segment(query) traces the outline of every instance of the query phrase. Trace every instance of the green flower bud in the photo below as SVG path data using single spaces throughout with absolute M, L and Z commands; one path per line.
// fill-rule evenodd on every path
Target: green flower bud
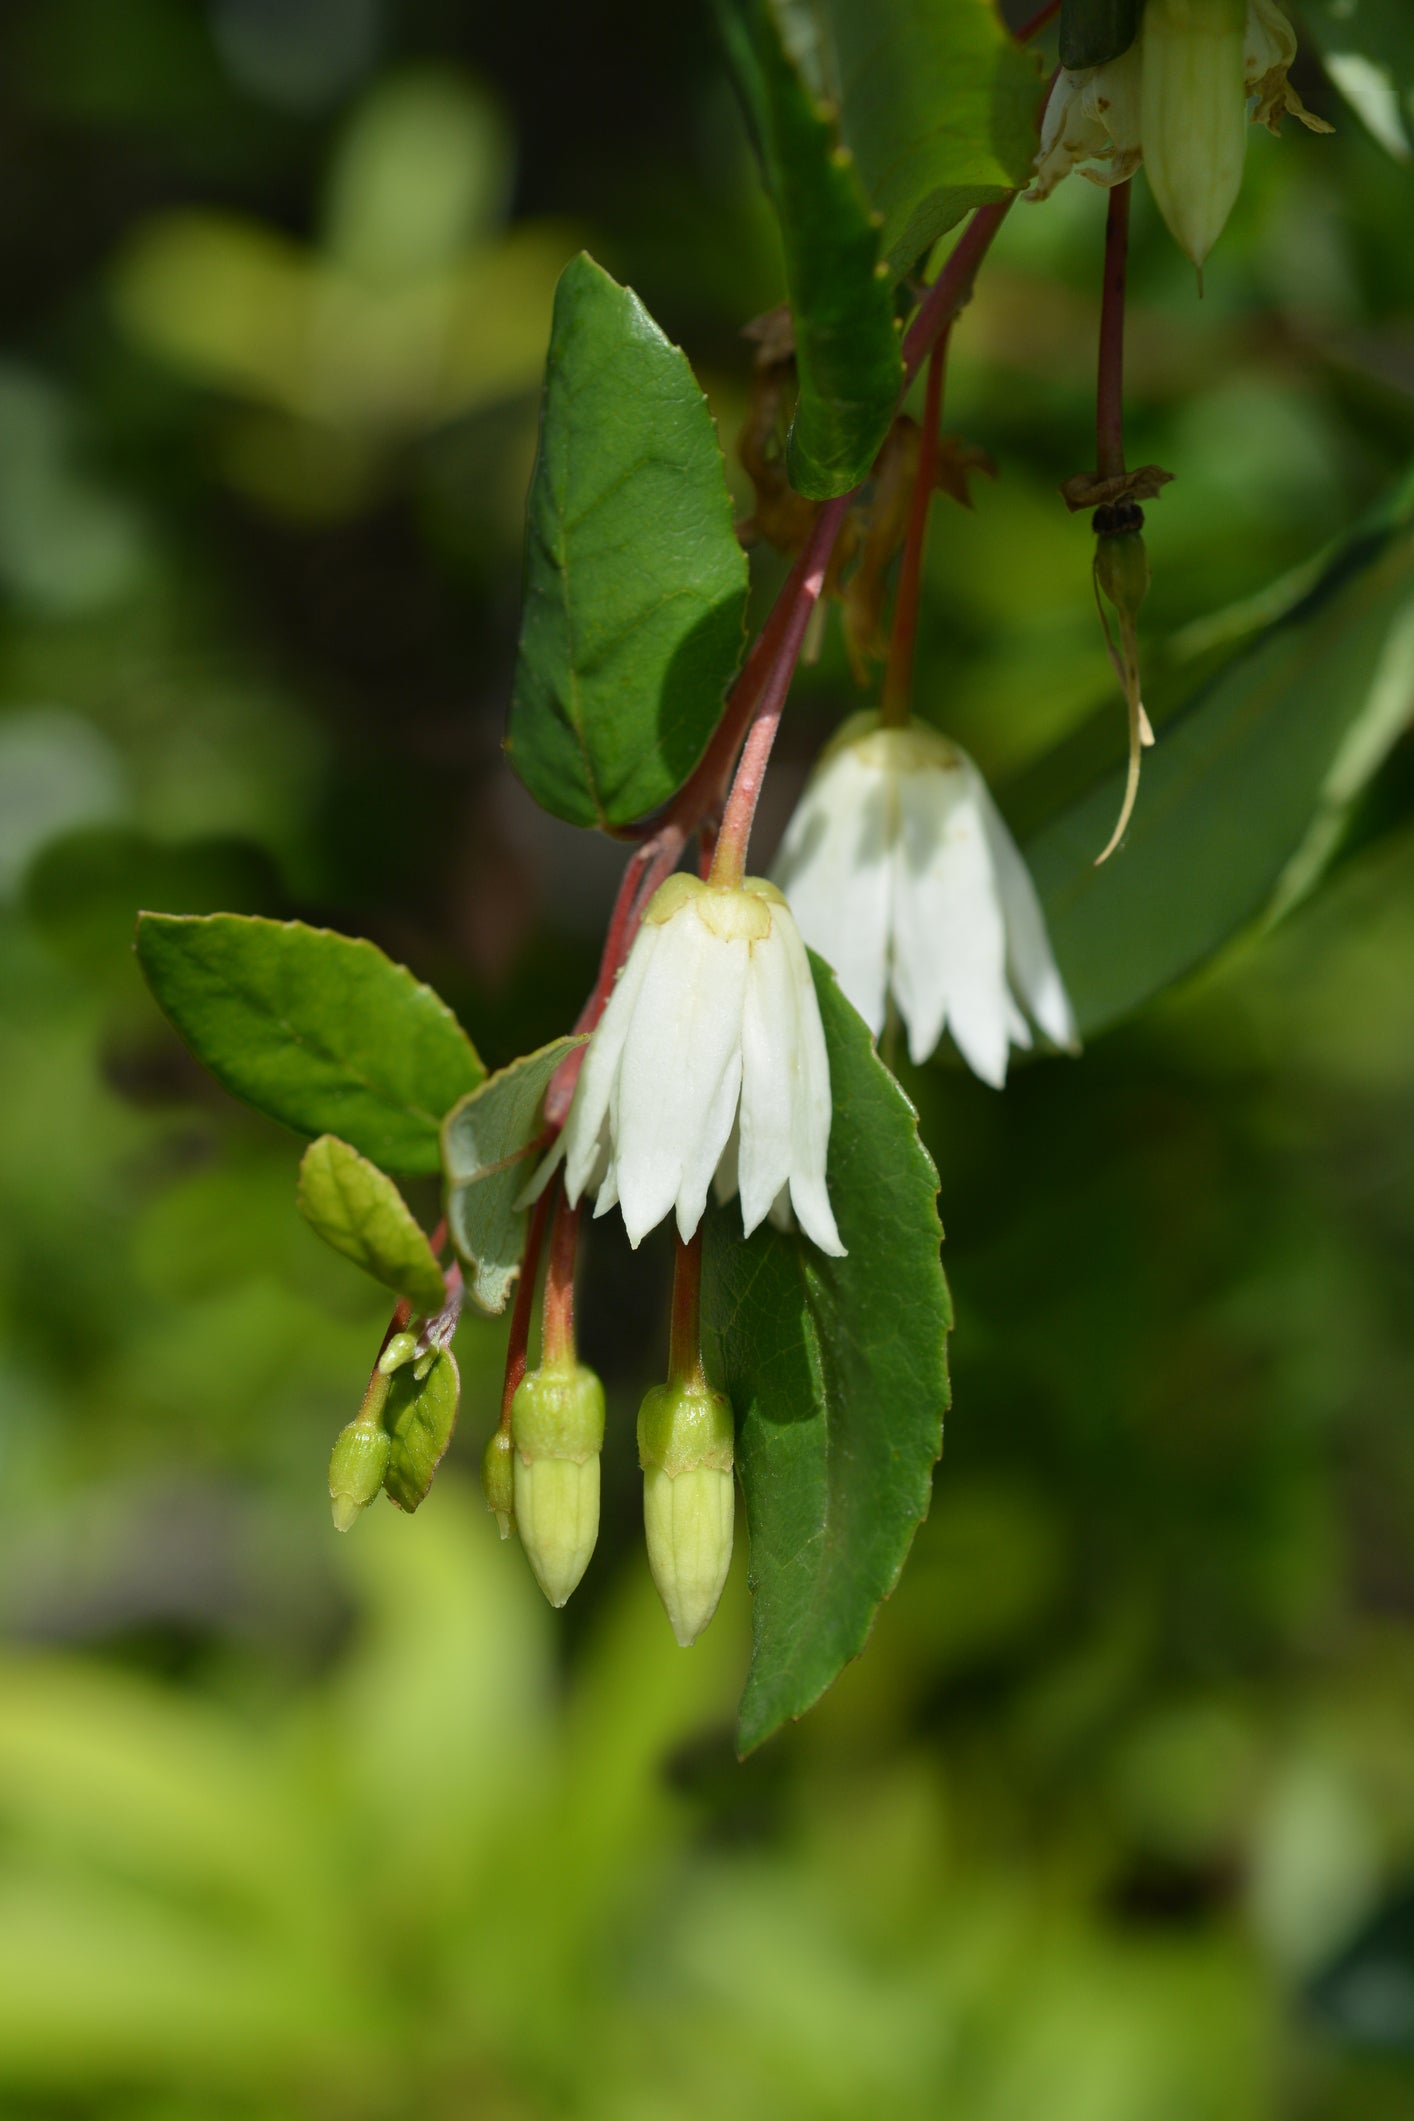
M 329 1491 L 335 1528 L 343 1533 L 350 1529 L 364 1509 L 373 1502 L 381 1490 L 391 1454 L 391 1440 L 383 1428 L 358 1419 L 341 1430 L 332 1451 L 329 1470 Z
M 1150 569 L 1141 527 L 1143 519 L 1141 510 L 1133 507 L 1129 512 L 1139 522 L 1112 529 L 1106 519 L 1119 516 L 1120 510 L 1096 510 L 1095 578 L 1099 586 L 1119 614 L 1131 619 L 1135 617 L 1150 587 Z
M 1140 125 L 1144 162 L 1157 204 L 1174 238 L 1199 270 L 1225 224 L 1240 189 L 1247 133 L 1244 51 L 1245 0 L 1147 0 L 1143 17 Z
M 546 1365 L 525 1375 L 512 1401 L 512 1440 L 514 1448 L 514 1517 L 537 1581 L 552 1605 L 561 1608 L 580 1581 L 594 1548 L 598 1533 L 600 1485 L 599 1455 L 604 1431 L 604 1389 L 594 1372 L 582 1364 L 560 1369 Z
M 650 1570 L 679 1644 L 686 1648 L 696 1641 L 714 1614 L 729 1570 L 733 1541 L 734 1493 L 733 1473 L 734 1427 L 729 1399 L 702 1384 L 683 1386 L 669 1384 L 652 1389 L 643 1401 L 638 1420 L 638 1448 L 644 1475 L 644 1519 Z
M 484 1451 L 481 1464 L 482 1489 L 488 1509 L 495 1514 L 502 1540 L 510 1536 L 514 1522 L 514 1489 L 513 1446 L 510 1434 L 499 1427 L 489 1439 Z

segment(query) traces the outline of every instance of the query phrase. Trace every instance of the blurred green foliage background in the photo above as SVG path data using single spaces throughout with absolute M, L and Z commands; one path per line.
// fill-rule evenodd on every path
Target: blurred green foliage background
M 589 982 L 620 855 L 537 815 L 497 753 L 517 621 L 520 518 L 554 275 L 585 242 L 691 352 L 729 440 L 750 381 L 741 323 L 780 297 L 769 228 L 704 12 L 626 0 L 521 13 L 418 0 L 12 0 L 0 19 L 0 1504 L 0 2111 L 17 2121 L 418 2121 L 958 2115 L 968 2121 L 1395 2121 L 1414 2112 L 1414 867 L 1406 739 L 1319 898 L 1083 1057 L 1021 1070 L 1003 1097 L 945 1069 L 912 1082 L 939 1167 L 955 1303 L 955 1406 L 932 1514 L 868 1651 L 808 1721 L 738 1766 L 730 1727 L 749 1637 L 744 1565 L 700 1648 L 676 1651 L 641 1558 L 632 1412 L 663 1363 L 666 1253 L 596 1227 L 584 1271 L 583 1342 L 611 1391 L 604 1535 L 573 1607 L 554 1618 L 476 1498 L 470 1472 L 496 1406 L 503 1327 L 465 1325 L 459 1443 L 416 1524 L 380 1508 L 340 1542 L 323 1496 L 329 1440 L 356 1405 L 386 1310 L 293 1212 L 294 1142 L 221 1098 L 159 1020 L 128 950 L 135 908 L 285 912 L 371 935 L 448 995 L 493 1065 L 566 1029 Z M 1130 348 L 1132 455 L 1179 473 L 1150 514 L 1150 641 L 1259 592 L 1351 522 L 1414 450 L 1412 185 L 1309 70 L 1301 88 L 1338 137 L 1253 138 L 1243 199 L 1195 301 L 1192 277 L 1138 188 Z M 1090 537 L 1054 490 L 1087 462 L 1103 195 L 1073 179 L 1047 207 L 1015 210 L 954 347 L 949 418 L 1002 472 L 934 523 L 919 693 L 1005 788 L 1112 694 L 1089 594 Z M 777 832 L 823 729 L 853 702 L 835 633 L 787 725 L 762 832 Z

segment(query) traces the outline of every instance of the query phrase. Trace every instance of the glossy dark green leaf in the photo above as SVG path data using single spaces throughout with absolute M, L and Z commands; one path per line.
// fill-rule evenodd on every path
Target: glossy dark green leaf
M 449 1349 L 438 1350 L 424 1379 L 417 1379 L 414 1364 L 405 1364 L 393 1373 L 384 1412 L 384 1426 L 393 1441 L 384 1487 L 390 1499 L 401 1509 L 411 1514 L 427 1496 L 437 1469 L 451 1441 L 459 1406 L 460 1381 L 457 1364 Z
M 1320 0 L 1303 0 L 1299 16 L 1334 84 L 1377 141 L 1402 164 L 1414 163 L 1414 12 L 1404 0 Z
M 1102 64 L 1128 50 L 1138 32 L 1143 0 L 1061 0 L 1059 23 L 1059 53 L 1062 65 L 1076 69 Z
M 1122 848 L 1100 869 L 1093 864 L 1117 813 L 1124 773 L 1118 765 L 1033 835 L 1025 846 L 1082 1033 L 1096 1032 L 1200 964 L 1249 924 L 1282 910 L 1309 888 L 1336 847 L 1347 811 L 1405 728 L 1414 691 L 1414 489 L 1407 485 L 1380 514 L 1337 547 L 1287 609 L 1255 631 L 1163 723 L 1145 760 L 1135 815 Z
M 504 1308 L 519 1270 L 524 1245 L 526 1214 L 514 1205 L 534 1168 L 545 1090 L 561 1062 L 583 1039 L 570 1036 L 559 1039 L 491 1076 L 447 1115 L 442 1134 L 449 1231 L 467 1272 L 467 1290 L 484 1309 L 497 1314 Z
M 344 1141 L 327 1134 L 311 1144 L 302 1158 L 296 1197 L 301 1215 L 325 1241 L 386 1287 L 407 1299 L 419 1316 L 436 1315 L 446 1302 L 443 1275 L 427 1238 L 391 1179 Z
M 934 242 L 974 207 L 999 200 L 1027 181 L 1036 145 L 1036 117 L 1042 86 L 1038 59 L 1007 34 L 990 0 L 820 0 L 832 32 L 845 140 L 853 150 L 870 203 L 882 215 L 881 248 L 896 275 L 909 271 Z
M 830 1058 L 835 1105 L 828 1171 L 831 1200 L 848 1257 L 830 1260 L 799 1235 L 764 1227 L 743 1241 L 737 1203 L 712 1211 L 707 1222 L 703 1317 L 738 1423 L 737 1461 L 749 1523 L 754 1649 L 740 1713 L 739 1743 L 745 1753 L 808 1708 L 864 1645 L 876 1608 L 895 1586 L 917 1525 L 926 1514 L 949 1394 L 945 1345 L 952 1313 L 939 1255 L 936 1172 L 918 1134 L 914 1108 L 876 1054 L 866 1026 L 840 994 L 832 974 L 816 959 L 813 965 Z
M 820 100 L 819 83 L 784 0 L 721 0 L 720 10 L 729 54 L 779 218 L 795 341 L 799 394 L 787 452 L 788 477 L 799 492 L 816 498 L 845 494 L 866 477 L 893 417 L 902 383 L 900 344 L 888 274 L 882 263 L 878 225 L 850 150 L 841 142 L 835 110 Z
M 542 406 L 539 448 L 529 496 L 523 618 L 506 747 L 511 764 L 535 798 L 555 815 L 579 825 L 623 825 L 667 802 L 695 765 L 717 721 L 742 648 L 748 567 L 737 539 L 714 422 L 684 354 L 670 343 L 636 297 L 582 253 L 566 267 L 558 285 Z
M 229 915 L 191 917 L 144 913 L 138 921 L 137 954 L 154 996 L 194 1054 L 229 1091 L 278 1121 L 306 1134 L 336 1133 L 384 1168 L 411 1173 L 432 1173 L 439 1167 L 439 1129 L 443 1114 L 485 1076 L 481 1061 L 454 1017 L 434 992 L 368 942 L 303 925 Z

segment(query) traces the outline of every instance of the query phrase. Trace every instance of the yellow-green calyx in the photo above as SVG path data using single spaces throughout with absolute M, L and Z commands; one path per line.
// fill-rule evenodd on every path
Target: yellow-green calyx
M 1147 0 L 1144 16 L 1140 119 L 1145 166 L 1153 193 L 1170 231 L 1194 264 L 1200 268 L 1224 226 L 1240 191 L 1247 135 L 1244 53 L 1245 0 Z
M 360 1419 L 345 1426 L 335 1441 L 329 1467 L 329 1490 L 334 1527 L 341 1532 L 349 1530 L 365 1508 L 375 1500 L 383 1485 L 391 1453 L 391 1440 L 379 1424 Z
M 682 871 L 670 876 L 652 897 L 643 917 L 646 923 L 662 926 L 690 902 L 705 925 L 722 941 L 764 942 L 772 931 L 772 907 L 786 903 L 778 888 L 765 878 L 746 877 L 739 886 L 714 885 Z
M 481 1465 L 482 1488 L 488 1509 L 495 1515 L 502 1540 L 508 1538 L 514 1526 L 514 1451 L 510 1432 L 499 1427 L 491 1436 L 484 1450 Z
M 599 1518 L 600 1476 L 599 1459 L 604 1427 L 604 1394 L 598 1376 L 584 1365 L 546 1365 L 525 1375 L 512 1401 L 513 1505 L 515 1522 L 536 1579 L 552 1605 L 561 1607 L 580 1581 L 596 1543 Z
M 686 1385 L 669 1384 L 652 1389 L 643 1400 L 638 1422 L 639 1456 L 644 1475 L 645 1532 L 651 1573 L 679 1644 L 687 1648 L 699 1637 L 715 1612 L 729 1569 L 733 1539 L 734 1503 L 734 1424 L 729 1400 L 697 1380 Z

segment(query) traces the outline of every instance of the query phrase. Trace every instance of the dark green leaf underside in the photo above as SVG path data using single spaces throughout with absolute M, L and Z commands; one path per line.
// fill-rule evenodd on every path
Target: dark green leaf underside
M 882 268 L 879 229 L 850 151 L 842 145 L 834 112 L 822 103 L 807 79 L 782 0 L 723 0 L 720 9 L 728 50 L 779 219 L 795 339 L 799 393 L 786 462 L 795 489 L 816 499 L 846 493 L 866 477 L 893 416 L 903 377 L 889 276 Z
M 456 1020 L 436 994 L 368 942 L 303 925 L 230 915 L 192 917 L 145 913 L 138 922 L 137 953 L 154 996 L 194 1054 L 230 1092 L 276 1120 L 306 1134 L 335 1133 L 383 1168 L 409 1173 L 432 1173 L 439 1167 L 439 1125 L 445 1112 L 484 1078 L 482 1063 Z
M 528 503 L 524 609 L 506 749 L 517 774 L 546 810 L 577 825 L 625 825 L 668 801 L 696 764 L 717 721 L 742 648 L 748 567 L 737 539 L 714 422 L 684 354 L 669 342 L 634 295 L 582 254 L 566 267 L 557 290 L 542 405 L 539 447 Z
M 1098 870 L 1093 864 L 1117 812 L 1123 775 L 1118 766 L 1031 838 L 1024 849 L 1043 899 L 1054 947 L 1084 1034 L 1101 1029 L 1201 963 L 1246 926 L 1302 894 L 1334 850 L 1347 810 L 1406 726 L 1414 690 L 1414 523 L 1408 486 L 1375 519 L 1341 543 L 1294 607 L 1256 634 L 1159 728 L 1157 746 L 1146 755 L 1135 816 L 1122 849 Z
M 533 1144 L 541 1124 L 541 1108 L 548 1083 L 565 1056 L 584 1040 L 568 1035 L 498 1071 L 447 1115 L 443 1130 L 443 1162 L 446 1175 L 448 1224 L 454 1244 L 467 1270 L 467 1288 L 481 1308 L 496 1314 L 504 1308 L 520 1268 L 527 1216 L 514 1205 L 534 1169 Z
M 427 1238 L 392 1180 L 345 1142 L 326 1134 L 310 1145 L 301 1161 L 296 1204 L 314 1232 L 373 1278 L 409 1301 L 419 1316 L 440 1312 L 446 1299 L 443 1276 Z
M 866 1028 L 817 959 L 814 970 L 830 1056 L 835 1107 L 829 1162 L 830 1195 L 848 1257 L 830 1260 L 800 1236 L 765 1227 L 743 1241 L 737 1202 L 708 1215 L 703 1314 L 738 1421 L 737 1459 L 749 1525 L 754 1649 L 740 1713 L 739 1746 L 746 1753 L 810 1706 L 864 1644 L 878 1604 L 894 1588 L 918 1523 L 927 1511 L 949 1392 L 945 1347 L 952 1314 L 939 1255 L 936 1172 L 920 1140 L 913 1108 L 877 1056 Z

